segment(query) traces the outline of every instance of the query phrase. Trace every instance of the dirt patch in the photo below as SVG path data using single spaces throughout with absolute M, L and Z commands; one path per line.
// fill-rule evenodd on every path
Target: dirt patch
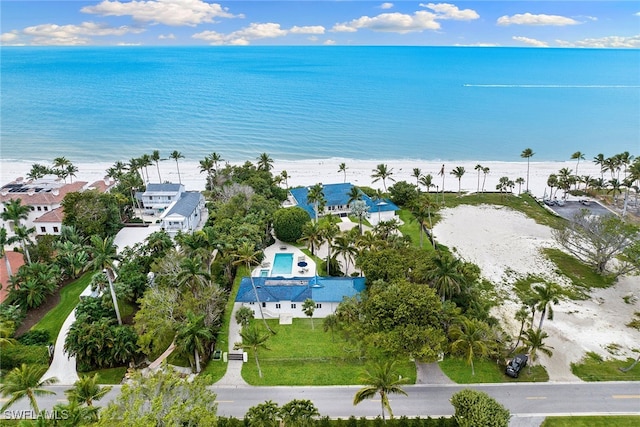
M 70 281 L 66 281 L 61 283 L 53 294 L 46 298 L 43 304 L 36 308 L 28 310 L 25 318 L 16 330 L 15 335 L 17 338 L 27 332 L 44 317 L 47 313 L 58 305 L 61 299 L 60 292 Z M 56 337 L 49 337 L 54 341 Z

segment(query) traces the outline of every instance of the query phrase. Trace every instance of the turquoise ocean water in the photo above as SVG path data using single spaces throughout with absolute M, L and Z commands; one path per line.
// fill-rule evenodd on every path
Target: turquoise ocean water
M 357 159 L 492 160 L 518 161 L 521 150 L 531 146 L 538 161 L 567 160 L 574 151 L 582 151 L 590 158 L 599 152 L 609 155 L 624 151 L 640 153 L 640 50 L 428 47 L 333 47 L 156 47 L 62 48 L 4 47 L 0 50 L 0 157 L 3 161 L 51 159 L 62 155 L 76 162 L 127 160 L 158 148 L 165 156 L 175 149 L 194 161 L 216 150 L 230 161 L 251 160 L 264 151 L 276 159 L 290 160 L 338 157 Z

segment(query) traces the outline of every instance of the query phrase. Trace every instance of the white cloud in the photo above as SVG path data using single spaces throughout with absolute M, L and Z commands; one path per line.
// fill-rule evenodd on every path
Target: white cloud
M 389 2 L 385 2 L 380 5 L 379 8 L 384 9 L 390 9 L 394 7 L 394 4 Z
M 2 33 L 0 36 L 0 42 L 5 43 L 10 43 L 15 42 L 17 41 L 19 37 L 17 33 L 18 32 L 13 31 L 13 32 Z
M 354 32 L 360 29 L 365 28 L 377 32 L 396 32 L 402 34 L 412 32 L 420 32 L 424 30 L 436 30 L 440 28 L 440 24 L 435 20 L 437 16 L 432 13 L 424 11 L 417 11 L 412 15 L 397 13 L 384 13 L 373 17 L 363 16 L 346 23 L 340 23 L 335 25 L 331 30 L 335 32 Z
M 480 18 L 479 14 L 475 11 L 471 9 L 467 9 L 461 10 L 456 6 L 452 4 L 445 3 L 441 3 L 437 4 L 431 3 L 425 4 L 421 3 L 420 6 L 430 9 L 437 13 L 437 19 L 441 19 L 466 20 L 474 20 Z
M 579 24 L 579 22 L 571 18 L 557 15 L 553 15 L 524 13 L 525 14 L 518 14 L 511 16 L 503 16 L 497 19 L 497 24 L 502 26 L 513 25 L 549 26 L 562 26 Z
M 635 16 L 639 16 L 640 18 L 640 12 L 637 12 L 633 15 Z
M 20 33 L 30 38 L 31 44 L 38 45 L 80 45 L 89 44 L 91 36 L 120 36 L 131 33 L 141 33 L 145 29 L 133 28 L 127 26 L 115 27 L 111 27 L 105 24 L 99 24 L 92 22 L 84 22 L 78 25 L 69 25 L 43 24 L 24 28 Z
M 301 26 L 303 27 L 293 26 L 289 31 L 290 33 L 295 34 L 324 34 L 326 29 L 322 26 Z
M 85 13 L 107 16 L 131 16 L 134 20 L 146 22 L 158 23 L 173 26 L 195 26 L 202 23 L 211 23 L 216 18 L 226 18 L 243 17 L 243 15 L 234 15 L 228 12 L 228 8 L 224 8 L 220 5 L 215 3 L 208 3 L 202 0 L 156 0 L 123 2 L 118 0 L 105 0 L 94 6 L 86 6 L 80 9 Z
M 116 44 L 118 45 L 116 46 L 141 46 L 141 43 L 132 43 L 124 42 L 120 42 Z
M 162 34 L 158 36 L 158 39 L 162 40 L 169 39 L 173 40 L 177 38 L 176 37 L 173 33 L 170 33 L 166 35 Z
M 322 44 L 327 45 L 335 45 L 336 43 L 336 41 L 331 39 L 328 39 Z
M 538 40 L 535 39 L 522 36 L 513 36 L 512 39 L 530 46 L 539 47 L 547 47 L 548 43 Z
M 599 38 L 589 38 L 573 42 L 561 40 L 556 40 L 557 44 L 563 47 L 573 47 L 596 48 L 640 48 L 640 35 L 636 35 L 628 37 L 618 36 L 611 36 Z
M 248 45 L 251 41 L 261 39 L 283 37 L 289 34 L 324 34 L 325 28 L 321 26 L 302 26 L 304 27 L 295 26 L 290 29 L 283 29 L 278 23 L 251 23 L 249 26 L 227 34 L 219 33 L 215 31 L 205 31 L 192 35 L 192 38 L 203 40 L 211 44 L 218 45 L 226 44 L 233 45 Z

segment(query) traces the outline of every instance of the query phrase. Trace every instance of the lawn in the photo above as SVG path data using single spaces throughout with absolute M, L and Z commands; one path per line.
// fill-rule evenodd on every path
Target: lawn
M 107 368 L 99 370 L 80 373 L 77 374 L 81 377 L 91 376 L 97 373 L 98 375 L 98 383 L 107 385 L 116 384 L 120 384 L 124 377 L 128 367 L 117 367 L 115 368 Z
M 322 319 L 315 319 L 313 329 L 310 319 L 293 319 L 293 325 L 280 325 L 277 320 L 269 320 L 269 326 L 277 332 L 266 342 L 270 350 L 259 349 L 258 353 L 260 366 L 263 372 L 263 378 L 259 378 L 253 352 L 249 351 L 249 362 L 243 365 L 242 376 L 249 384 L 269 386 L 282 385 L 307 385 L 311 386 L 328 385 L 357 385 L 366 364 L 350 351 L 349 345 L 336 333 L 332 341 L 331 332 L 323 332 Z M 408 383 L 415 383 L 416 372 L 414 363 L 408 360 L 397 365 L 399 375 L 408 378 Z
M 633 369 L 627 372 L 620 371 L 620 368 L 624 368 L 629 367 L 634 361 L 633 357 L 625 360 L 611 359 L 604 359 L 597 354 L 590 352 L 579 363 L 571 363 L 571 369 L 574 374 L 585 381 L 640 381 L 640 363 Z
M 449 357 L 439 363 L 440 367 L 445 374 L 455 382 L 459 384 L 491 383 L 514 382 L 545 382 L 549 380 L 548 374 L 544 368 L 538 365 L 531 367 L 531 374 L 529 374 L 529 367 L 526 367 L 520 374 L 518 378 L 512 378 L 504 374 L 504 366 L 492 360 L 482 359 L 474 360 L 475 375 L 471 375 L 471 369 L 464 359 Z
M 416 247 L 420 247 L 420 227 L 418 221 L 414 217 L 410 210 L 406 209 L 401 209 L 399 212 L 399 216 L 403 223 L 399 228 L 400 232 L 405 236 L 410 236 L 412 244 Z M 422 236 L 423 242 L 423 248 L 427 249 L 431 249 L 433 248 L 430 242 L 429 237 L 425 232 Z
M 640 425 L 640 416 L 557 416 L 547 417 L 541 425 L 541 427 L 607 427 L 611 426 L 622 427 L 634 427 Z
M 36 324 L 32 328 L 32 330 L 43 330 L 48 331 L 52 341 L 55 341 L 65 320 L 78 304 L 80 295 L 84 289 L 88 286 L 94 273 L 90 272 L 85 274 L 75 281 L 68 284 L 60 291 L 60 301 L 58 305 L 50 311 Z

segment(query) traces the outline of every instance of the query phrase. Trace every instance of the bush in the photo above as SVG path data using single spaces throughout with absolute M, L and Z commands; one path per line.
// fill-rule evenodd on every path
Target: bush
M 274 213 L 274 221 L 273 226 L 276 237 L 282 241 L 287 242 L 296 242 L 302 235 L 302 229 L 305 224 L 310 221 L 309 214 L 303 209 L 299 207 L 294 207 L 290 208 L 282 208 Z
M 405 181 L 399 181 L 389 188 L 391 199 L 394 203 L 398 205 L 405 206 L 412 202 L 417 196 L 416 186 Z
M 30 365 L 49 365 L 49 356 L 47 346 L 43 345 L 26 345 L 16 344 L 14 345 L 4 345 L 2 349 L 2 357 L 0 357 L 0 369 L 7 371 L 20 366 L 24 363 Z
M 469 389 L 464 389 L 452 396 L 451 402 L 455 409 L 454 417 L 460 427 L 508 427 L 510 418 L 510 413 L 506 408 L 486 393 Z
M 19 342 L 24 345 L 47 345 L 51 343 L 50 339 L 50 335 L 49 331 L 43 330 L 30 330 L 18 338 Z

